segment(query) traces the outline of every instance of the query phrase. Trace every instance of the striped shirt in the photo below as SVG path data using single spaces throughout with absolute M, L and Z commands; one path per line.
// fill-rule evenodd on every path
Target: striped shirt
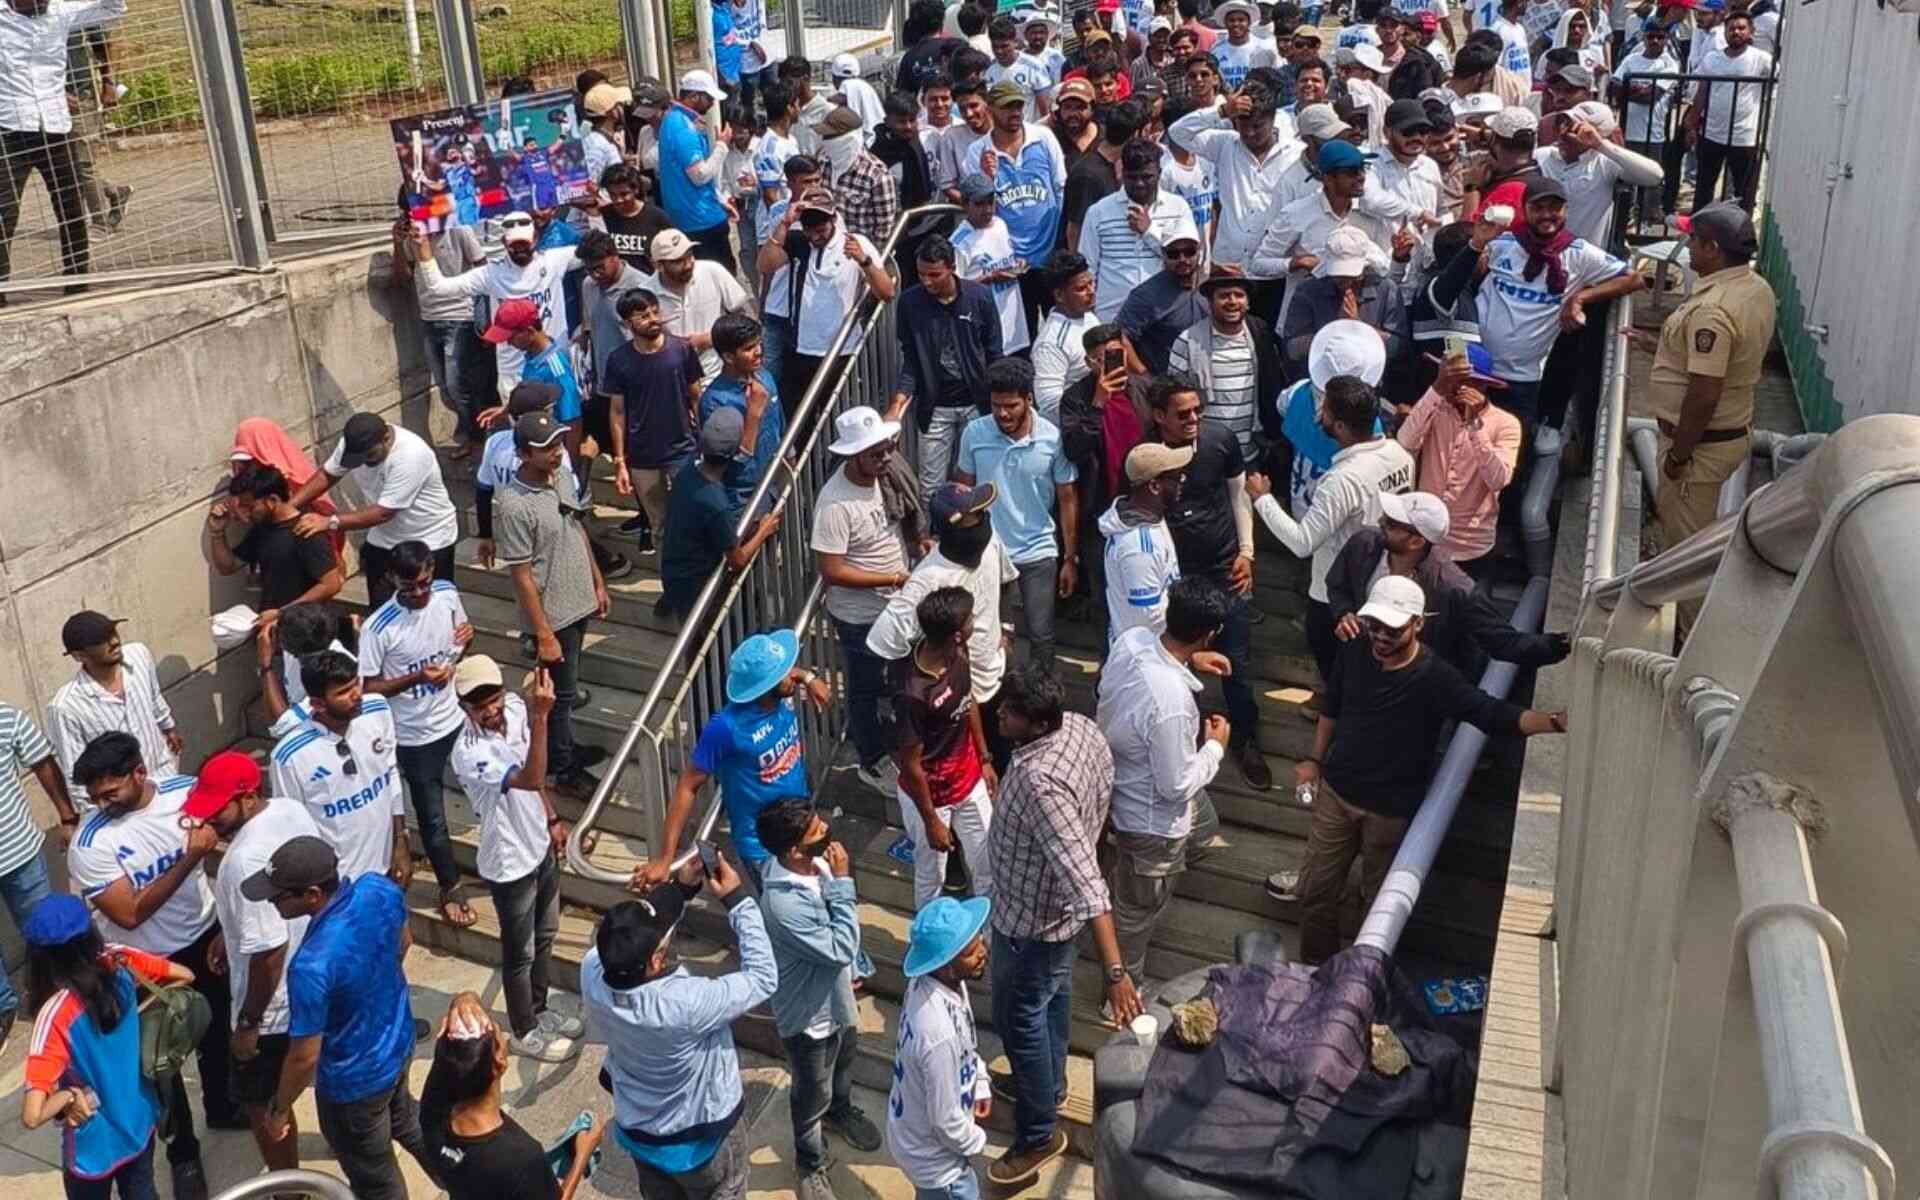
M 1045 318 L 1034 338 L 1031 355 L 1034 369 L 1034 388 L 1035 406 L 1042 416 L 1058 426 L 1062 394 L 1067 388 L 1089 374 L 1085 359 L 1084 334 L 1102 321 L 1092 310 L 1075 319 L 1056 307 Z
M 28 715 L 12 705 L 0 703 L 0 875 L 6 875 L 38 855 L 45 837 L 33 818 L 20 775 L 53 755 L 53 747 Z
M 175 728 L 175 721 L 158 681 L 153 654 L 144 644 L 128 642 L 122 645 L 122 695 L 114 695 L 81 669 L 57 691 L 48 707 L 49 730 L 61 770 L 75 804 L 85 807 L 86 790 L 73 778 L 73 765 L 91 740 L 106 732 L 127 732 L 138 740 L 143 763 L 151 777 L 159 778 L 177 774 L 179 765 L 163 734 Z
M 1252 438 L 1256 419 L 1257 359 L 1250 331 L 1244 325 L 1238 335 L 1223 334 L 1216 329 L 1212 331 L 1213 350 L 1209 376 L 1212 386 L 1205 398 L 1207 419 L 1220 422 L 1235 433 L 1244 456 L 1252 457 Z M 1169 371 L 1176 375 L 1193 375 L 1193 330 L 1203 328 L 1197 324 L 1175 340 L 1169 361 Z
M 1095 311 L 1103 322 L 1113 321 L 1133 288 L 1159 272 L 1163 266 L 1162 247 L 1182 237 L 1197 238 L 1187 201 L 1170 191 L 1158 191 L 1148 210 L 1148 228 L 1144 234 L 1135 233 L 1128 223 L 1131 210 L 1137 206 L 1123 189 L 1101 198 L 1086 211 L 1077 248 L 1093 272 L 1096 292 Z

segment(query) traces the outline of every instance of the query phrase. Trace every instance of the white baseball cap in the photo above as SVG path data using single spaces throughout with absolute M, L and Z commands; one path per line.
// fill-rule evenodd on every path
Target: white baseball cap
M 1414 528 L 1430 543 L 1437 544 L 1446 538 L 1450 528 L 1450 512 L 1440 498 L 1429 493 L 1411 492 L 1407 493 L 1382 493 L 1379 498 L 1382 514 L 1390 520 Z
M 855 56 L 849 53 L 843 53 L 834 56 L 830 62 L 830 77 L 836 80 L 842 80 L 854 77 L 860 74 L 858 61 Z
M 1419 584 L 1409 577 L 1387 574 L 1375 581 L 1369 591 L 1367 601 L 1356 614 L 1362 619 L 1371 618 L 1393 629 L 1403 628 L 1411 619 L 1425 615 L 1425 594 Z
M 1486 120 L 1486 130 L 1503 139 L 1511 140 L 1523 133 L 1537 133 L 1539 119 L 1533 111 L 1521 106 L 1505 106 Z
M 1370 386 L 1377 386 L 1384 373 L 1386 362 L 1385 345 L 1380 335 L 1373 327 L 1356 320 L 1336 320 L 1322 327 L 1314 336 L 1310 346 L 1308 360 L 1309 374 L 1314 391 L 1324 392 L 1329 380 L 1342 375 L 1357 376 Z
M 501 219 L 502 239 L 504 243 L 522 242 L 531 243 L 535 240 L 535 222 L 531 215 L 523 211 L 515 211 L 505 214 Z
M 711 73 L 703 69 L 696 68 L 685 72 L 681 78 L 679 88 L 680 94 L 693 93 L 702 93 L 716 100 L 723 100 L 726 94 L 720 89 Z
M 1476 92 L 1453 100 L 1451 104 L 1452 111 L 1456 118 L 1487 118 L 1505 108 L 1503 101 L 1497 94 L 1490 92 Z
M 1371 43 L 1363 42 L 1351 48 L 1350 52 L 1353 64 L 1367 69 L 1378 75 L 1387 74 L 1387 68 L 1379 47 Z
M 1149 23 L 1149 34 L 1163 30 L 1171 32 L 1174 24 L 1168 18 L 1161 16 L 1154 16 Z
M 901 423 L 884 420 L 876 410 L 868 406 L 855 406 L 840 414 L 835 420 L 835 440 L 827 447 L 831 453 L 844 457 L 850 457 L 898 436 L 901 430 Z
M 1320 258 L 1315 274 L 1324 277 L 1335 276 L 1347 277 L 1363 275 L 1374 248 L 1371 239 L 1359 229 L 1351 226 L 1342 226 L 1332 230 L 1328 236 L 1326 251 Z
M 1591 125 L 1604 137 L 1611 135 L 1617 127 L 1617 121 L 1611 108 L 1605 103 L 1593 99 L 1574 105 L 1566 111 L 1571 117 Z

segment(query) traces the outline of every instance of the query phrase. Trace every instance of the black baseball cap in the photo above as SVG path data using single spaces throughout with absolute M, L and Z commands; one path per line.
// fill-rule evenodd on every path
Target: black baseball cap
M 110 618 L 93 610 L 82 610 L 69 617 L 62 627 L 62 639 L 64 650 L 70 654 L 105 643 L 111 639 L 118 624 L 123 623 L 124 618 Z
M 1426 106 L 1419 99 L 1408 99 L 1394 100 L 1386 110 L 1385 125 L 1394 132 L 1403 134 L 1429 128 L 1431 123 Z
M 566 434 L 566 426 L 556 421 L 550 413 L 544 410 L 523 414 L 514 423 L 514 436 L 516 449 L 522 450 L 547 447 Z
M 368 452 L 380 444 L 387 435 L 388 423 L 377 414 L 363 412 L 354 414 L 347 423 L 343 434 L 341 466 L 351 469 L 365 465 Z
M 308 888 L 325 885 L 338 877 L 338 858 L 332 846 L 318 836 L 300 835 L 289 840 L 274 852 L 267 866 L 242 881 L 241 890 L 244 899 L 257 902 L 269 900 L 283 893 L 303 891 Z
M 670 881 L 656 886 L 642 899 L 621 902 L 608 911 L 596 931 L 595 942 L 608 986 L 618 989 L 633 988 L 645 982 L 648 964 L 659 947 L 677 926 L 687 902 L 686 892 L 677 883 Z
M 522 380 L 509 393 L 508 416 L 516 418 L 529 413 L 550 410 L 558 402 L 562 391 L 555 384 L 532 380 Z
M 1535 174 L 1525 185 L 1523 202 L 1529 204 L 1538 199 L 1557 199 L 1564 203 L 1568 200 L 1567 192 L 1561 182 L 1543 174 Z

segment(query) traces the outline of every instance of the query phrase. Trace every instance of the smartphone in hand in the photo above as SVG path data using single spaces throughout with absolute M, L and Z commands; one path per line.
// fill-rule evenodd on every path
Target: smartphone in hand
M 717 877 L 718 869 L 719 852 L 716 846 L 708 841 L 702 840 L 696 842 L 696 850 L 706 878 L 713 879 Z

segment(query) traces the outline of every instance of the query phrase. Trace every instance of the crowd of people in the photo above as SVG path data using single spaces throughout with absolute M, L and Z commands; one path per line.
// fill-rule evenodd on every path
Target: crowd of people
M 60 633 L 76 672 L 45 704 L 47 735 L 22 708 L 0 703 L 0 893 L 31 945 L 31 996 L 0 986 L 0 1028 L 32 1008 L 25 1123 L 62 1122 L 69 1196 L 148 1195 L 162 1142 L 179 1197 L 207 1193 L 185 1085 L 143 1077 L 132 1005 L 147 988 L 193 988 L 210 1015 L 197 1047 L 204 1125 L 251 1132 L 268 1167 L 298 1165 L 294 1104 L 311 1087 L 323 1136 L 359 1197 L 403 1196 L 396 1143 L 456 1197 L 569 1194 L 602 1131 L 634 1158 L 647 1197 L 740 1196 L 750 1153 L 732 1021 L 768 1004 L 789 1062 L 796 1173 L 805 1200 L 832 1197 L 828 1137 L 891 1156 L 923 1197 L 969 1200 L 993 1104 L 1010 1106 L 1015 1135 L 985 1177 L 1017 1188 L 1062 1152 L 1073 969 L 1084 940 L 1103 971 L 1102 1015 L 1119 1028 L 1141 1012 L 1149 947 L 1182 875 L 1217 842 L 1211 787 L 1228 761 L 1248 789 L 1272 790 L 1254 654 L 1263 554 L 1310 562 L 1304 624 L 1317 672 L 1312 750 L 1293 765 L 1292 796 L 1312 809 L 1305 863 L 1267 886 L 1299 909 L 1307 963 L 1337 951 L 1354 860 L 1369 901 L 1393 859 L 1452 722 L 1515 738 L 1565 731 L 1565 717 L 1486 696 L 1469 682 L 1489 657 L 1537 667 L 1566 656 L 1567 638 L 1512 629 L 1489 595 L 1534 429 L 1590 424 L 1607 306 L 1642 283 L 1610 249 L 1617 186 L 1677 195 L 1680 162 L 1659 145 L 1636 70 L 1668 62 L 1679 4 L 1650 8 L 1612 67 L 1599 11 L 1568 8 L 1547 48 L 1513 41 L 1514 3 L 1475 12 L 1469 29 L 1362 0 L 1329 66 L 1313 11 L 1235 1 L 1136 18 L 1109 0 L 1078 14 L 1068 55 L 1047 18 L 915 0 L 894 88 L 883 96 L 838 58 L 817 93 L 812 63 L 759 54 L 754 1 L 715 7 L 731 55 L 666 89 L 581 78 L 580 111 L 607 146 L 599 196 L 505 218 L 495 256 L 465 227 L 394 230 L 393 282 L 416 295 L 433 385 L 459 420 L 448 451 L 372 412 L 352 415 L 318 463 L 271 421 L 243 422 L 204 531 L 211 568 L 259 582 L 252 637 L 274 747 L 266 763 L 226 750 L 189 773 L 152 651 L 99 611 L 73 613 Z M 581 970 L 579 1014 L 549 1001 L 567 800 L 591 797 L 604 750 L 575 736 L 586 635 L 637 558 L 653 558 L 662 621 L 700 619 L 707 580 L 752 563 L 788 511 L 775 457 L 813 436 L 834 456 L 805 532 L 842 666 L 832 680 L 805 670 L 790 629 L 742 641 L 626 899 L 602 916 Z M 1655 363 L 1675 520 L 1696 520 L 1742 429 L 1772 313 L 1745 212 L 1710 200 L 1721 167 L 1746 170 L 1705 95 L 1691 246 L 1704 280 Z M 812 791 L 798 705 L 843 706 L 858 780 L 892 802 L 912 847 L 913 916 L 887 1111 L 862 1113 L 851 1092 L 866 960 L 850 855 Z M 445 816 L 449 770 L 478 815 L 477 869 L 498 920 L 505 1020 L 463 994 L 433 1035 L 434 1067 L 417 1102 L 406 1075 L 417 1038 L 405 977 L 414 821 L 446 923 L 475 924 Z M 558 1063 L 603 1042 L 613 1117 L 554 1159 L 500 1107 L 508 1056 Z M 480 652 L 454 572 L 460 521 L 447 474 L 472 471 L 477 563 L 506 572 L 520 617 L 522 680 Z M 899 369 L 884 406 L 824 410 L 873 301 L 894 303 Z M 704 887 L 735 934 L 739 970 L 700 978 L 674 960 L 674 933 Z M 1097 694 L 1078 712 L 1055 662 L 1063 617 L 1105 629 Z M 52 798 L 76 896 L 52 895 L 21 775 Z M 985 977 L 1010 1073 L 989 1074 L 979 1055 L 969 984 Z M 1749 55 L 1763 17 L 1734 0 L 1713 28 L 1728 60 Z M 710 786 L 726 807 L 727 846 L 697 842 L 693 814 Z M 338 607 L 352 532 L 370 597 L 360 618 Z M 608 478 L 632 517 L 594 521 L 594 475 Z

